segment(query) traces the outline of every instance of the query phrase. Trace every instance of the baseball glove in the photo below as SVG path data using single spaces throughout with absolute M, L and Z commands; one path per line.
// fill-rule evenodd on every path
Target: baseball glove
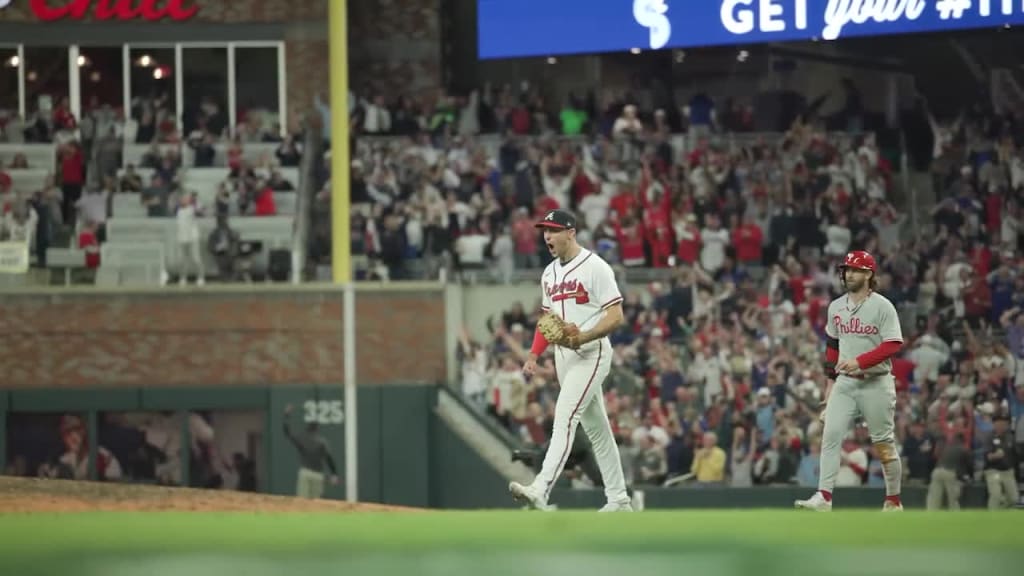
M 556 314 L 548 313 L 540 317 L 537 325 L 538 329 L 547 341 L 551 344 L 575 349 L 580 346 L 579 339 L 579 329 L 574 325 L 566 322 Z

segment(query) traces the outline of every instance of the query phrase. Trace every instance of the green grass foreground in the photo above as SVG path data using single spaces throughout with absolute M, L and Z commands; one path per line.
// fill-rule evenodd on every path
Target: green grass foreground
M 751 545 L 820 545 L 832 547 L 893 546 L 934 549 L 953 547 L 1024 551 L 1024 514 L 1012 511 L 1000 513 L 978 512 L 946 513 L 906 512 L 898 515 L 856 511 L 827 514 L 793 511 L 757 510 L 749 511 L 652 511 L 630 514 L 599 514 L 595 512 L 465 512 L 360 514 L 104 513 L 0 515 L 0 555 L 49 555 L 56 551 L 223 552 L 297 552 L 320 549 L 338 552 L 401 552 L 438 550 L 478 550 L 599 551 L 603 550 L 670 551 L 680 546 L 741 543 Z
M 239 575 L 281 573 L 311 576 L 322 574 L 480 574 L 483 566 L 487 575 L 568 573 L 635 575 L 685 569 L 701 570 L 701 576 L 720 574 L 940 574 L 1012 574 L 1024 564 L 1024 515 L 1018 512 L 905 513 L 895 514 L 856 511 L 827 514 L 780 510 L 702 511 L 650 511 L 632 514 L 599 514 L 595 512 L 464 512 L 360 514 L 133 513 L 0 514 L 0 560 L 18 574 L 55 573 L 74 567 L 74 574 L 222 575 L 229 569 Z

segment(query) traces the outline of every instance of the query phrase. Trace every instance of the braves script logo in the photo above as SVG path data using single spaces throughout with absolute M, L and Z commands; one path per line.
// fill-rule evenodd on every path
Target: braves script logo
M 545 282 L 544 287 L 545 291 L 553 303 L 573 299 L 579 304 L 585 304 L 589 302 L 589 294 L 581 282 L 574 280 L 559 283 L 552 286 Z
M 837 330 L 840 335 L 848 334 L 857 335 L 876 335 L 880 333 L 879 328 L 874 325 L 862 323 L 859 318 L 854 318 L 844 323 L 842 319 L 838 314 L 833 317 L 833 322 Z
M 671 22 L 664 14 L 669 10 L 664 0 L 634 0 L 633 7 L 633 14 L 637 23 L 649 29 L 650 35 L 649 45 L 651 49 L 659 49 L 664 47 L 668 42 L 671 36 Z

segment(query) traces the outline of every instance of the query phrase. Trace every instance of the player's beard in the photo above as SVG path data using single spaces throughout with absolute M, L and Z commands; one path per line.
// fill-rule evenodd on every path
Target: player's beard
M 846 286 L 849 293 L 853 294 L 857 294 L 862 292 L 868 286 L 870 282 L 870 278 L 856 280 L 846 279 Z

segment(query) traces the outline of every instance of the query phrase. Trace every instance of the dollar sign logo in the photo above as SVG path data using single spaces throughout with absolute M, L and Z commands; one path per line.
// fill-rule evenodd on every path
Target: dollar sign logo
M 634 18 L 640 25 L 649 29 L 650 35 L 649 45 L 651 49 L 659 49 L 664 47 L 668 42 L 671 36 L 671 24 L 665 13 L 669 10 L 665 0 L 634 0 L 633 7 Z

